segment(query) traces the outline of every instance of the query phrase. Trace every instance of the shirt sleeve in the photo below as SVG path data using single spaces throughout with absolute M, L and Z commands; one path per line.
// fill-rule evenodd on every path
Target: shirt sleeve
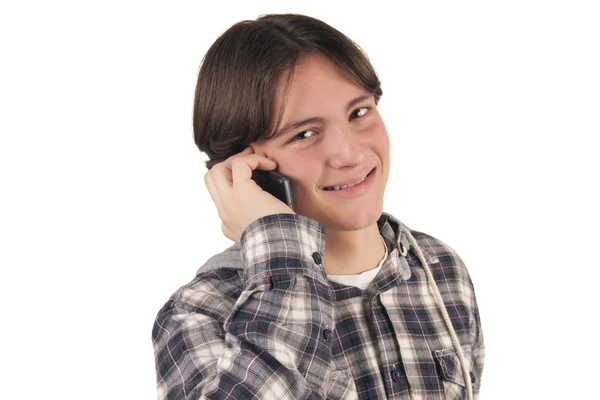
M 485 349 L 484 340 L 479 312 L 474 289 L 472 295 L 473 302 L 472 306 L 474 319 L 470 329 L 472 342 L 474 370 L 478 384 L 476 388 L 474 388 L 474 398 L 477 399 L 480 391 L 484 365 L 485 353 Z
M 195 285 L 182 288 L 160 311 L 154 324 L 153 341 L 155 351 L 159 399 L 318 399 L 326 396 L 325 382 L 331 361 L 331 335 L 334 325 L 333 295 L 322 265 L 325 236 L 324 227 L 314 220 L 293 214 L 277 214 L 264 217 L 250 224 L 242 235 L 240 252 L 244 269 L 241 273 L 242 288 L 228 303 L 222 291 L 226 283 L 213 272 L 211 279 L 197 278 Z

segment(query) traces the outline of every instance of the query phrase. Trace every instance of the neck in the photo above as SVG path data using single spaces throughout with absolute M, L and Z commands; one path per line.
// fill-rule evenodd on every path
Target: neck
M 385 247 L 380 236 L 377 224 L 376 223 L 360 231 L 339 231 L 327 230 L 326 244 L 324 252 L 324 265 L 326 274 L 343 275 L 351 275 L 358 274 L 376 268 L 383 257 L 385 253 Z

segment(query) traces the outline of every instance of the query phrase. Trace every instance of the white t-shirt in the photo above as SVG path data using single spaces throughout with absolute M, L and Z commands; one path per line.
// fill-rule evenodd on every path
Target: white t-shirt
M 381 260 L 376 268 L 366 271 L 360 274 L 346 275 L 335 275 L 327 274 L 327 278 L 331 281 L 345 285 L 350 286 L 354 286 L 359 288 L 365 290 L 377 275 L 388 255 L 388 250 L 384 240 L 382 236 L 380 235 L 385 247 L 385 252 L 384 256 Z

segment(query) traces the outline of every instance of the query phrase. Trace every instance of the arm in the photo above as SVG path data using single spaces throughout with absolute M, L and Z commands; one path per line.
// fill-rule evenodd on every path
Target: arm
M 474 370 L 477 377 L 478 384 L 476 388 L 474 388 L 474 398 L 477 400 L 481 386 L 481 381 L 483 372 L 485 353 L 485 348 L 478 306 L 472 282 L 470 283 L 473 290 L 472 299 L 472 308 L 474 316 L 474 319 L 470 329 L 473 353 Z
M 331 346 L 324 338 L 323 331 L 334 327 L 332 294 L 322 267 L 313 260 L 313 253 L 323 254 L 325 241 L 323 226 L 306 217 L 289 214 L 277 214 L 261 218 L 248 226 L 241 238 L 241 256 L 244 265 L 241 294 L 229 302 L 223 300 L 222 288 L 225 284 L 224 280 L 214 278 L 216 271 L 211 279 L 201 279 L 177 293 L 158 314 L 154 327 L 153 335 L 156 356 L 159 399 L 247 399 L 251 398 L 306 399 L 319 398 L 325 395 L 324 381 L 328 372 L 331 355 Z

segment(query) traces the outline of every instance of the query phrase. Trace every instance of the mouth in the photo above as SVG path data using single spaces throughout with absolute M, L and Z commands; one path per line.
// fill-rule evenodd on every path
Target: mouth
M 374 167 L 369 173 L 359 180 L 353 183 L 339 186 L 332 186 L 324 187 L 324 190 L 329 191 L 338 191 L 353 187 L 358 185 L 364 181 L 373 174 L 373 173 L 375 169 Z

